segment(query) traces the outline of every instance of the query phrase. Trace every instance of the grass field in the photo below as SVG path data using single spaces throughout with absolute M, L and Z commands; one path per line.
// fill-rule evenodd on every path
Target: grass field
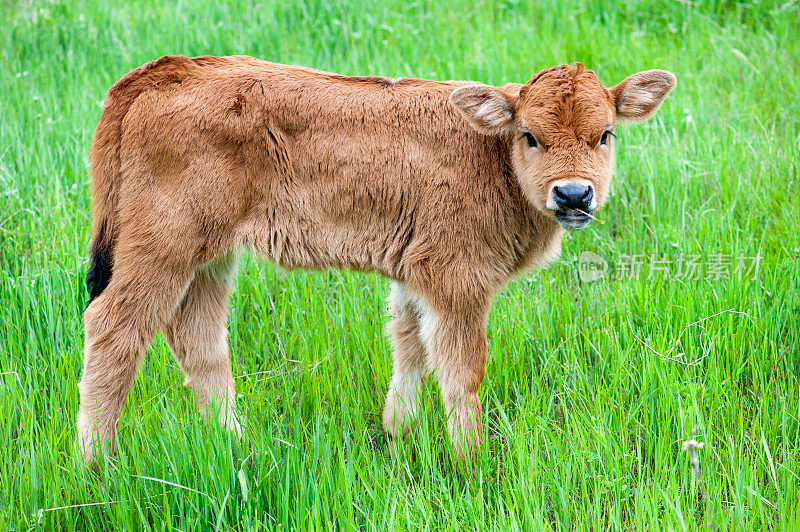
M 97 2 L 1 1 L 0 9 L 0 530 L 421 529 L 648 529 L 700 530 L 712 522 L 717 530 L 796 529 L 800 526 L 800 267 L 800 175 L 800 5 L 796 2 L 578 2 L 340 2 Z M 581 60 L 609 86 L 642 69 L 663 68 L 675 72 L 680 84 L 652 122 L 620 131 L 614 196 L 598 216 L 607 222 L 566 237 L 560 262 L 509 285 L 495 300 L 489 323 L 490 363 L 481 393 L 489 442 L 469 474 L 451 457 L 436 383 L 427 382 L 420 425 L 405 441 L 388 443 L 380 431 L 380 413 L 392 366 L 384 328 L 387 282 L 374 274 L 284 272 L 246 255 L 243 259 L 229 322 L 231 354 L 247 437 L 241 443 L 201 418 L 160 335 L 146 357 L 118 427 L 121 449 L 92 472 L 72 456 L 82 356 L 82 316 L 90 218 L 87 152 L 107 88 L 126 72 L 151 59 L 170 53 L 252 56 L 346 73 L 478 80 L 493 84 L 527 80 L 533 72 L 554 64 Z M 609 261 L 613 274 L 590 284 L 579 280 L 577 256 L 591 250 Z M 699 452 L 701 489 L 681 445 L 694 434 L 705 446 Z M 639 275 L 629 269 L 631 255 L 643 263 Z

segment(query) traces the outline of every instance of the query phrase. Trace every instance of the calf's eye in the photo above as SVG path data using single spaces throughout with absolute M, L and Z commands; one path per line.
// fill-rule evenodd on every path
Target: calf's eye
M 519 139 L 526 138 L 529 147 L 533 148 L 537 148 L 538 147 L 538 143 L 533 135 L 529 132 L 523 132 L 522 136 L 519 137 Z
M 602 135 L 600 142 L 600 145 L 605 145 L 607 144 L 610 137 L 615 137 L 614 133 L 610 131 L 605 131 Z

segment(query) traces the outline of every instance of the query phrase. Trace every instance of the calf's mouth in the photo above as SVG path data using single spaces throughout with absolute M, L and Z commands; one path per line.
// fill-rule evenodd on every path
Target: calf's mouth
M 563 229 L 574 231 L 582 229 L 590 223 L 592 219 L 591 212 L 578 209 L 568 209 L 562 208 L 555 211 L 555 218 Z

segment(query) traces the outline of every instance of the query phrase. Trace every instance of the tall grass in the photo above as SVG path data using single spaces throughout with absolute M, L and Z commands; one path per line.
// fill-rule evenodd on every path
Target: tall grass
M 104 3 L 74 0 L 0 3 L 0 529 L 352 529 L 697 529 L 712 522 L 718 530 L 792 529 L 800 525 L 800 387 L 798 383 L 800 161 L 800 7 L 797 2 L 521 2 L 279 2 L 149 1 Z M 119 424 L 120 452 L 92 472 L 72 456 L 81 366 L 83 290 L 89 223 L 87 151 L 106 90 L 118 77 L 147 60 L 167 54 L 241 54 L 346 73 L 478 80 L 493 84 L 525 80 L 540 68 L 580 59 L 609 86 L 638 70 L 663 67 L 677 74 L 679 86 L 653 121 L 621 131 L 614 196 L 600 216 L 608 222 L 565 237 L 563 257 L 554 266 L 513 283 L 497 297 L 489 322 L 490 361 L 482 390 L 489 443 L 470 474 L 451 457 L 435 383 L 427 383 L 421 423 L 405 441 L 387 442 L 380 432 L 380 412 L 390 373 L 389 345 L 382 334 L 386 281 L 372 274 L 284 272 L 245 255 L 229 319 L 231 353 L 247 438 L 237 441 L 200 417 L 163 340 L 158 337 L 146 358 Z M 693 256 L 708 266 L 721 255 L 763 258 L 757 276 L 715 278 L 709 268 L 696 279 L 663 274 L 613 275 L 591 284 L 579 281 L 576 258 L 584 249 L 598 253 L 620 270 L 627 254 L 670 261 Z M 682 444 L 694 434 L 706 446 L 698 452 L 706 505 Z

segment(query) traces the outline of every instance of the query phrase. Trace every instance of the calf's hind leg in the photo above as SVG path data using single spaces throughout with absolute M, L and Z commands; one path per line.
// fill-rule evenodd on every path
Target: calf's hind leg
M 111 442 L 113 448 L 116 424 L 133 383 L 136 371 L 143 358 L 146 349 L 156 332 L 173 312 L 192 277 L 192 268 L 168 257 L 143 255 L 141 248 L 137 249 L 120 244 L 117 248 L 113 275 L 107 288 L 89 305 L 84 314 L 85 343 L 83 376 L 79 384 L 80 404 L 77 422 L 79 450 L 88 464 L 92 460 L 95 445 Z
M 235 393 L 228 352 L 226 323 L 227 319 L 229 295 L 231 291 L 237 263 L 236 256 L 231 252 L 199 268 L 180 305 L 171 320 L 163 327 L 162 332 L 175 358 L 186 376 L 185 385 L 192 388 L 200 409 L 205 414 L 210 406 L 217 414 L 221 425 L 241 436 L 241 430 L 234 411 Z

